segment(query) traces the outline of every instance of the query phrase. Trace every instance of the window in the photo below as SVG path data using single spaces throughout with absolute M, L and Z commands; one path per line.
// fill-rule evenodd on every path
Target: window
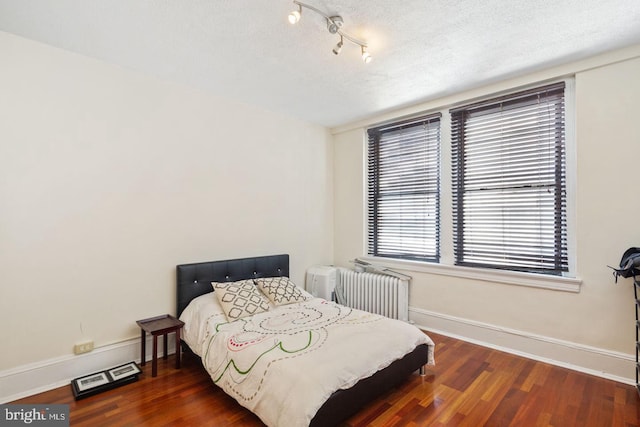
M 368 255 L 422 261 L 439 261 L 439 179 L 440 114 L 436 114 L 368 129 Z
M 559 83 L 450 110 L 452 123 L 453 236 L 455 264 L 459 265 L 484 267 L 560 275 L 568 270 L 567 248 L 564 83 Z

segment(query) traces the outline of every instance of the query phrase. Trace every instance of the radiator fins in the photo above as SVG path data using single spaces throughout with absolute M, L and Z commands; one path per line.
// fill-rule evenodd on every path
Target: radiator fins
M 336 285 L 336 294 L 337 302 L 343 305 L 365 311 L 408 322 L 408 281 L 387 275 L 356 271 L 344 268 L 338 268 L 338 275 L 339 279 Z

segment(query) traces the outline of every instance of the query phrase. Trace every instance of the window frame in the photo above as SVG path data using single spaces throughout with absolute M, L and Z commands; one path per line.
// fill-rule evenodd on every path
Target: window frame
M 576 237 L 575 233 L 576 221 L 576 192 L 577 160 L 575 130 L 575 76 L 566 77 L 534 82 L 522 86 L 506 88 L 502 87 L 482 95 L 467 98 L 453 97 L 439 104 L 432 103 L 427 108 L 413 114 L 441 113 L 441 163 L 440 173 L 441 177 L 440 214 L 440 263 L 406 260 L 366 255 L 359 258 L 372 263 L 401 270 L 482 281 L 499 284 L 530 287 L 575 293 L 579 293 L 582 281 L 576 274 Z M 569 263 L 569 270 L 560 276 L 507 270 L 488 269 L 479 267 L 458 266 L 454 264 L 453 247 L 453 230 L 452 203 L 450 118 L 448 113 L 450 109 L 472 102 L 478 102 L 560 81 L 565 81 L 565 126 L 566 160 L 567 247 Z M 367 224 L 368 205 L 367 170 L 366 165 L 363 176 L 365 206 L 363 208 L 364 231 L 363 250 L 367 253 Z M 364 159 L 365 165 L 368 153 L 366 147 L 366 127 L 363 132 Z
M 473 103 L 450 109 L 452 138 L 453 222 L 454 261 L 456 265 L 556 275 L 561 275 L 568 271 L 566 197 L 565 82 L 558 82 Z
M 367 254 L 386 258 L 438 263 L 440 259 L 440 230 L 441 166 L 441 157 L 442 117 L 441 113 L 431 113 L 385 123 L 367 128 L 366 173 L 366 221 L 367 227 L 365 247 Z M 380 201 L 385 199 L 396 199 L 390 204 L 398 204 L 400 200 L 411 200 L 410 206 L 414 208 L 422 202 L 417 200 L 421 194 L 427 200 L 434 195 L 434 229 L 429 229 L 425 232 L 408 233 L 395 230 L 398 234 L 392 235 L 396 240 L 413 239 L 419 240 L 422 234 L 433 235 L 434 243 L 433 252 L 424 252 L 417 254 L 408 243 L 390 244 L 388 239 L 383 245 L 380 240 L 384 231 L 380 231 L 385 222 L 387 230 L 393 228 L 390 224 L 396 217 L 410 211 L 402 211 L 390 217 L 384 214 L 384 208 L 380 208 Z M 435 180 L 426 181 L 423 188 L 416 191 L 412 190 L 413 198 L 406 192 L 406 188 L 397 183 L 392 186 L 381 178 L 380 167 L 381 162 L 393 163 L 393 157 L 402 157 L 403 149 L 395 155 L 381 154 L 381 143 L 391 146 L 397 146 L 405 142 L 417 145 L 417 137 L 426 138 L 424 152 L 426 165 L 435 161 L 435 171 L 426 168 L 419 177 L 426 179 L 435 174 Z M 401 170 L 407 168 L 390 166 L 386 171 L 393 178 L 417 177 Z M 430 221 L 423 219 L 416 219 L 417 225 L 425 225 Z M 403 131 L 407 131 L 406 141 L 401 140 L 398 135 Z M 427 126 L 425 133 L 418 136 L 420 126 Z M 416 166 L 417 162 L 409 165 L 403 161 L 402 166 Z M 435 191 L 428 190 L 435 184 Z M 381 135 L 388 137 L 383 142 Z M 381 193 L 381 186 L 387 188 Z M 424 199 L 422 203 L 429 203 Z

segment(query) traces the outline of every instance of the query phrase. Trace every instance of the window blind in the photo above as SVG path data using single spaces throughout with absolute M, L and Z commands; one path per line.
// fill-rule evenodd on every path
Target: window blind
M 437 262 L 439 258 L 439 204 L 440 114 L 436 114 L 368 129 L 368 255 L 395 258 Z
M 560 274 L 568 270 L 566 208 L 566 178 L 564 82 L 450 110 L 452 122 L 454 249 L 456 264 L 552 274 Z

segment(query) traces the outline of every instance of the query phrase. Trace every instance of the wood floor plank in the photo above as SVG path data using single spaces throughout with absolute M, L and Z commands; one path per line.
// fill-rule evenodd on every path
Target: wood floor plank
M 402 385 L 372 402 L 344 423 L 342 427 L 378 426 L 382 427 L 413 426 L 446 427 L 453 426 L 521 427 L 540 426 L 569 427 L 628 427 L 640 425 L 640 399 L 634 387 L 501 352 L 440 335 L 428 333 L 436 343 L 436 367 L 430 367 L 424 377 L 413 375 Z M 84 427 L 232 426 L 260 427 L 264 424 L 253 414 L 241 406 L 214 385 L 196 357 L 185 354 L 181 370 L 174 369 L 175 359 L 159 360 L 158 377 L 152 378 L 150 364 L 144 367 L 139 381 L 78 401 L 74 400 L 70 385 L 22 399 L 13 403 L 69 404 L 71 426 Z

